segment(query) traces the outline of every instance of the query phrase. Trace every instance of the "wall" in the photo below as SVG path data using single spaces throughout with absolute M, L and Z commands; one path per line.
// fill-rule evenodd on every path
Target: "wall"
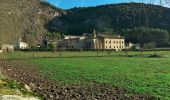
M 104 38 L 104 47 L 103 45 L 104 49 L 113 49 L 117 51 L 122 51 L 122 49 L 125 49 L 125 40 L 123 39 L 118 39 L 108 38 Z

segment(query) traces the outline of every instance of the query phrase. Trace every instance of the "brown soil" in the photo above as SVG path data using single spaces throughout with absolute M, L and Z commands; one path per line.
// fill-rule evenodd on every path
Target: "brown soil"
M 0 68 L 5 75 L 8 76 L 9 79 L 16 80 L 21 83 L 26 84 L 31 87 L 31 89 L 41 95 L 42 95 L 45 100 L 155 100 L 155 98 L 148 95 L 141 94 L 135 93 L 131 93 L 128 91 L 124 89 L 116 87 L 113 87 L 109 85 L 105 84 L 99 84 L 95 83 L 92 85 L 87 86 L 77 85 L 60 85 L 55 82 L 48 79 L 42 75 L 34 68 L 29 66 L 22 65 L 16 61 L 0 61 Z

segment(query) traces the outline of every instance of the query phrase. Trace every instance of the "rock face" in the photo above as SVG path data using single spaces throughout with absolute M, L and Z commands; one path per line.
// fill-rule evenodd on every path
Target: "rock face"
M 0 95 L 0 100 L 40 100 L 40 99 L 32 97 L 24 97 L 13 95 Z
M 18 40 L 21 36 L 24 41 L 29 43 L 29 45 L 33 45 L 33 43 L 41 43 L 44 34 L 48 32 L 45 27 L 45 24 L 50 20 L 55 17 L 59 16 L 63 13 L 62 10 L 58 10 L 48 5 L 39 0 L 0 0 L 0 45 L 3 44 L 11 44 Z

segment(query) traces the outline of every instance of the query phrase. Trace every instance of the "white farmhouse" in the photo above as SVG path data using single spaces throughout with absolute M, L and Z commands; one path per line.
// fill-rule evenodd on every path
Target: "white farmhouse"
M 3 52 L 4 51 L 0 50 L 0 54 L 3 53 Z
M 28 47 L 28 43 L 22 41 L 21 37 L 20 36 L 19 40 L 14 43 L 14 48 L 19 49 L 27 49 Z
M 18 45 L 19 49 L 24 49 L 28 48 L 28 44 L 24 42 L 19 42 Z

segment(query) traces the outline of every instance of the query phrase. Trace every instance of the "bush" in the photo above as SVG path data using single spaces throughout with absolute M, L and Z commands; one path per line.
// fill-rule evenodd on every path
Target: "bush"
M 149 58 L 161 58 L 162 56 L 155 54 L 151 55 L 150 54 Z
M 156 48 L 156 42 L 150 42 L 146 44 L 144 44 L 143 48 L 146 49 L 151 49 Z
M 150 46 L 152 47 L 153 45 L 154 47 L 154 42 L 156 43 L 155 45 L 158 45 L 160 46 L 169 42 L 169 35 L 168 31 L 162 29 L 152 28 L 140 27 L 138 28 L 137 28 L 125 30 L 123 32 L 125 36 L 126 40 L 126 42 L 131 42 L 137 44 L 141 42 L 142 42 L 142 45 L 144 45 L 144 44 L 150 47 Z

